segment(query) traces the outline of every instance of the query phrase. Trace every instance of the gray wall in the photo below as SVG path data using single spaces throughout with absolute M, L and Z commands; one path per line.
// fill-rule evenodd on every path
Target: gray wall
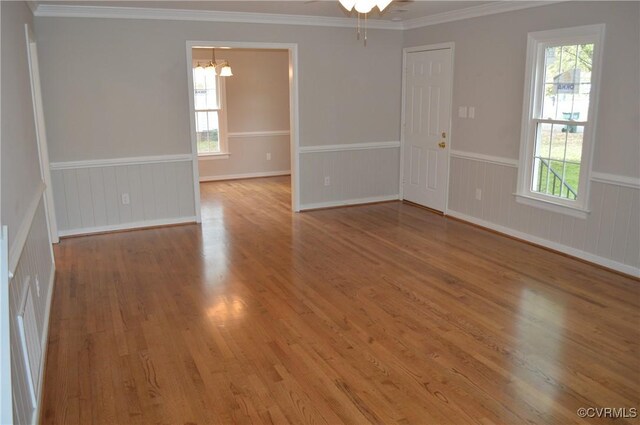
M 431 26 L 405 32 L 405 47 L 455 41 L 455 69 L 453 92 L 452 149 L 472 158 L 474 153 L 505 158 L 501 165 L 480 159 L 452 158 L 449 197 L 449 207 L 453 214 L 520 236 L 531 237 L 538 242 L 632 273 L 640 268 L 639 191 L 636 184 L 627 185 L 600 181 L 593 183 L 590 200 L 591 213 L 588 219 L 576 219 L 539 209 L 517 204 L 513 196 L 516 187 L 517 171 L 513 165 L 503 165 L 517 159 L 519 154 L 527 32 L 599 23 L 606 23 L 606 31 L 593 169 L 594 173 L 607 173 L 622 181 L 627 177 L 640 178 L 640 136 L 639 132 L 640 64 L 638 44 L 640 40 L 640 2 L 569 2 Z M 462 119 L 457 117 L 458 106 L 475 106 L 475 119 Z M 475 200 L 475 189 L 482 189 L 482 200 Z
M 31 94 L 24 24 L 32 24 L 32 13 L 24 2 L 2 2 L 2 39 L 1 43 L 2 65 L 2 93 L 1 162 L 1 192 L 2 196 L 1 209 L 2 224 L 9 226 L 9 246 L 11 247 L 17 231 L 41 181 Z
M 19 334 L 17 318 L 26 299 L 34 308 L 24 315 L 24 323 L 30 343 L 30 350 L 27 354 L 33 370 L 35 390 L 38 396 L 42 381 L 41 377 L 46 349 L 49 309 L 53 287 L 54 269 L 43 199 L 32 102 L 24 24 L 32 24 L 32 13 L 24 2 L 0 2 L 2 21 L 1 26 L 2 102 L 1 157 L 1 192 L 0 205 L 2 224 L 9 228 L 10 264 L 16 264 L 13 277 L 9 284 L 9 312 L 0 312 L 9 315 L 12 373 L 13 410 L 15 423 L 35 423 L 36 408 L 33 404 L 29 390 L 29 381 Z M 24 233 L 24 239 L 16 238 L 17 233 Z
M 244 49 L 220 50 L 216 52 L 216 60 L 226 59 L 230 62 L 234 75 L 229 78 L 224 78 L 226 89 L 226 116 L 228 127 L 228 148 L 230 157 L 222 159 L 201 159 L 199 162 L 200 180 L 215 180 L 245 176 L 255 176 L 281 174 L 287 174 L 290 170 L 290 138 L 288 134 L 273 134 L 273 132 L 289 131 L 290 126 L 289 91 L 289 52 L 285 50 L 274 50 Z M 211 58 L 210 49 L 194 49 L 194 59 L 199 59 L 203 65 Z M 267 160 L 268 153 L 271 159 Z
M 41 51 L 45 113 L 47 117 L 51 162 L 184 153 L 190 152 L 185 41 L 190 40 L 278 42 L 299 44 L 300 142 L 302 146 L 398 140 L 399 134 L 401 74 L 400 70 L 402 34 L 398 31 L 371 30 L 367 49 L 357 41 L 353 29 L 279 25 L 115 19 L 94 19 L 37 17 L 36 30 Z
M 527 33 L 537 31 L 600 23 L 606 23 L 605 45 L 593 169 L 597 171 L 640 178 L 638 161 L 640 157 L 638 100 L 640 96 L 639 32 L 640 2 L 567 2 L 558 4 L 425 27 L 405 32 L 404 47 L 455 41 L 455 70 L 453 93 L 453 106 L 452 149 L 517 159 L 519 151 L 524 84 Z M 457 118 L 458 106 L 476 106 L 476 119 Z
M 298 43 L 299 48 L 299 133 L 301 146 L 333 145 L 395 141 L 399 140 L 402 32 L 390 30 L 369 30 L 369 44 L 365 49 L 355 36 L 355 28 L 334 28 L 307 26 L 143 20 L 36 17 L 36 32 L 40 43 L 45 113 L 48 123 L 49 153 L 52 162 L 80 161 L 190 153 L 189 118 L 187 87 L 186 40 Z M 357 198 L 361 192 L 359 180 L 397 182 L 397 153 L 386 148 L 384 161 L 395 164 L 393 175 L 384 175 L 378 170 L 366 168 L 364 176 L 353 175 L 346 160 L 339 161 L 346 166 L 331 182 L 341 188 L 331 193 L 340 194 L 333 202 Z M 300 170 L 301 196 L 313 203 L 322 200 L 324 176 L 311 176 L 303 166 Z M 55 202 L 61 202 L 63 188 L 56 188 L 54 182 Z M 376 193 L 376 187 L 371 184 L 367 192 Z M 178 190 L 192 190 L 185 185 Z
M 504 158 L 498 164 L 518 159 L 527 32 L 597 23 L 607 24 L 606 42 L 593 171 L 613 175 L 613 182 L 603 183 L 602 178 L 594 187 L 591 201 L 594 218 L 601 207 L 593 204 L 614 202 L 606 207 L 626 213 L 625 223 L 635 221 L 634 211 L 639 210 L 634 193 L 621 189 L 625 178 L 640 177 L 640 167 L 637 165 L 640 156 L 638 99 L 640 97 L 638 48 L 640 6 L 637 2 L 569 2 L 447 23 L 401 32 L 400 31 L 370 30 L 369 46 L 365 48 L 355 40 L 352 28 L 117 19 L 36 18 L 37 33 L 41 42 L 45 112 L 49 122 L 50 155 L 53 161 L 93 160 L 93 159 L 189 153 L 189 120 L 186 94 L 185 40 L 299 43 L 300 143 L 303 149 L 300 157 L 301 207 L 324 206 L 359 200 L 389 199 L 397 196 L 399 151 L 376 142 L 391 142 L 399 140 L 401 71 L 401 47 L 453 41 L 456 43 L 453 104 L 455 113 L 459 106 L 475 106 L 476 119 L 453 118 L 451 148 L 468 156 L 474 153 Z M 483 161 L 483 167 L 489 167 L 489 162 L 479 159 L 459 161 L 452 168 L 449 203 L 469 218 L 534 236 L 549 233 L 529 230 L 530 225 L 517 225 L 496 215 L 479 216 L 475 199 L 469 198 L 480 183 L 455 173 L 468 173 L 472 163 Z M 606 232 L 628 233 L 632 241 L 604 249 L 587 244 L 558 245 L 575 251 L 636 268 L 639 262 L 634 242 L 639 237 L 636 226 L 620 230 L 620 219 L 604 213 L 598 218 L 598 225 Z M 527 222 L 541 223 L 550 216 L 554 225 L 565 217 L 551 216 L 545 210 L 526 209 Z M 502 196 L 492 184 L 483 189 L 483 203 Z M 578 241 L 584 234 L 583 223 L 573 226 L 573 234 L 565 238 Z M 487 172 L 505 178 L 501 187 L 514 185 L 512 173 Z M 354 149 L 341 147 L 352 144 L 369 144 L 366 148 Z M 612 186 L 614 190 L 598 189 L 600 183 Z M 331 177 L 331 186 L 323 186 L 324 177 Z M 631 182 L 630 189 L 637 190 L 637 184 Z

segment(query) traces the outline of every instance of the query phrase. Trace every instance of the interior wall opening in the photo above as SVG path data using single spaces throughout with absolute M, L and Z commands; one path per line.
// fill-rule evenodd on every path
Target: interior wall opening
M 242 46 L 238 47 L 211 43 L 188 46 L 189 79 L 192 149 L 194 156 L 194 179 L 197 183 L 197 194 L 202 200 L 196 204 L 200 219 L 205 206 L 203 198 L 207 197 L 207 203 L 214 192 L 225 185 L 219 182 L 239 181 L 247 179 L 271 179 L 280 185 L 284 184 L 291 193 L 290 204 L 292 210 L 296 211 L 295 180 L 296 151 L 294 142 L 295 128 L 294 98 L 295 52 L 292 48 Z

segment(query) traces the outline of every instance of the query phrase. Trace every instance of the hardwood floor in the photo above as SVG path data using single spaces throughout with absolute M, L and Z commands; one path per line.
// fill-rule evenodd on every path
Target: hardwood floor
M 639 342 L 640 337 L 640 282 L 398 202 L 291 214 L 288 177 L 202 184 L 203 224 L 65 239 L 55 249 L 57 265 L 41 420 L 45 424 L 222 424 L 235 423 L 392 424 L 543 424 L 606 423 L 612 419 L 580 419 L 575 412 L 581 407 L 639 408 L 640 388 Z M 638 423 L 638 419 L 616 419 L 615 424 Z

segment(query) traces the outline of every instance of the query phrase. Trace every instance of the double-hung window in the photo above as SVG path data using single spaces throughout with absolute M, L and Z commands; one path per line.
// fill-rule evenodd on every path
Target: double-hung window
M 517 197 L 519 202 L 579 217 L 586 217 L 588 210 L 589 185 L 593 147 L 604 29 L 604 24 L 531 33 L 528 37 L 527 61 Z
M 193 91 L 196 139 L 198 155 L 202 156 L 226 154 L 227 150 L 225 132 L 226 128 L 224 110 L 224 94 L 223 79 L 216 75 L 213 67 L 204 67 L 199 64 L 195 64 L 193 71 Z

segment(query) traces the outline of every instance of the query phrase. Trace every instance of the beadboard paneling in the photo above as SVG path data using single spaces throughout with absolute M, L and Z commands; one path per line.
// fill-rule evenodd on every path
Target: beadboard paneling
M 636 188 L 592 180 L 590 206 L 591 212 L 586 219 L 577 218 L 517 203 L 513 194 L 516 190 L 517 176 L 517 168 L 479 160 L 451 157 L 449 210 L 469 216 L 539 238 L 595 256 L 640 269 L 640 190 Z M 482 189 L 482 200 L 475 200 L 475 189 Z
M 304 152 L 300 155 L 301 209 L 307 209 L 335 205 L 364 202 L 397 198 L 399 189 L 399 147 L 386 147 L 384 148 L 369 148 L 354 150 L 316 151 Z M 330 178 L 330 186 L 324 186 L 325 175 Z
M 33 303 L 38 342 L 41 348 L 41 356 L 37 371 L 33 371 L 36 377 L 35 388 L 36 398 L 40 392 L 42 381 L 42 372 L 47 341 L 48 319 L 53 286 L 54 268 L 52 253 L 49 243 L 49 238 L 42 196 L 30 227 L 26 241 L 19 258 L 14 275 L 10 282 L 9 291 L 10 325 L 12 372 L 12 382 L 14 402 L 14 422 L 21 424 L 35 423 L 35 409 L 30 392 L 27 372 L 19 334 L 17 316 L 23 303 L 23 297 L 27 294 L 26 285 L 29 285 Z
M 131 223 L 138 227 L 148 222 L 157 224 L 164 220 L 173 221 L 195 217 L 193 187 L 192 164 L 190 160 L 169 161 L 153 160 L 147 163 L 143 161 L 126 164 L 126 157 L 123 164 L 109 164 L 102 166 L 77 164 L 73 167 L 56 168 L 52 167 L 52 183 L 59 231 L 61 235 L 66 235 L 124 227 Z M 130 204 L 126 205 L 122 203 L 122 193 L 129 193 Z
M 239 175 L 266 175 L 291 170 L 291 156 L 290 137 L 288 131 L 280 132 L 261 132 L 237 133 L 228 137 L 229 157 L 224 159 L 203 157 L 199 158 L 199 173 L 201 181 L 216 180 L 233 177 Z M 267 153 L 271 153 L 271 160 L 266 159 Z

